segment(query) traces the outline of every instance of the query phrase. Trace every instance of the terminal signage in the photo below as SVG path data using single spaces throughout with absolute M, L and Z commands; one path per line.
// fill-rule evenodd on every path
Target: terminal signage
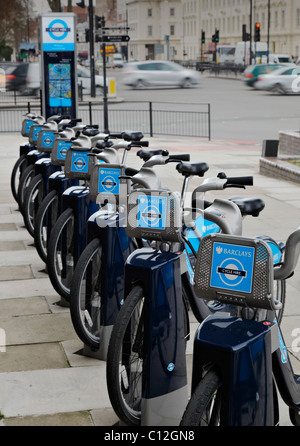
M 71 13 L 49 13 L 40 16 L 40 41 L 42 60 L 42 83 L 43 113 L 46 118 L 58 114 L 68 115 L 73 118 L 77 118 L 77 82 L 76 59 L 76 27 L 75 14 Z

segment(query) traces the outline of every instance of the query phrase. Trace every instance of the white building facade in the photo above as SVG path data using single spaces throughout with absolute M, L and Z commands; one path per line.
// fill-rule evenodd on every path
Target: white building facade
M 201 33 L 205 31 L 205 43 L 202 47 L 203 52 L 208 52 L 212 50 L 212 36 L 218 28 L 220 37 L 220 44 L 235 44 L 242 41 L 242 28 L 245 23 L 248 34 L 250 30 L 250 22 L 252 18 L 252 38 L 254 38 L 254 27 L 256 22 L 261 23 L 261 41 L 267 42 L 268 32 L 269 36 L 270 51 L 274 53 L 286 53 L 295 57 L 300 56 L 300 0 L 151 0 L 117 0 L 117 19 L 119 23 L 127 23 L 130 28 L 129 32 L 130 40 L 128 47 L 128 58 L 142 60 L 148 59 L 193 60 L 201 60 Z M 252 5 L 252 14 L 250 14 L 250 5 Z

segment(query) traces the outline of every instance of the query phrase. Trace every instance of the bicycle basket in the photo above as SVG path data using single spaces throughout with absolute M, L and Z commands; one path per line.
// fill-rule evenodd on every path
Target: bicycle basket
M 38 136 L 39 132 L 45 127 L 42 125 L 35 125 L 37 124 L 30 126 L 29 136 L 29 140 L 30 144 L 37 146 Z
M 90 149 L 88 148 L 77 147 L 73 146 L 67 151 L 65 163 L 65 174 L 67 178 L 73 179 L 77 179 L 88 180 L 90 176 L 89 171 L 89 155 Z
M 130 193 L 128 198 L 127 221 L 127 226 L 126 231 L 129 236 L 132 237 L 173 242 L 182 242 L 181 232 L 182 228 L 182 210 L 180 206 L 180 199 L 177 193 L 166 191 L 141 189 Z
M 22 126 L 21 135 L 25 137 L 29 137 L 30 133 L 30 128 L 36 123 L 31 119 L 24 119 L 22 123 Z
M 51 153 L 51 160 L 52 164 L 57 165 L 61 165 L 59 166 L 65 165 L 65 162 L 68 149 L 72 146 L 72 142 L 68 139 L 62 138 L 57 138 L 54 142 L 53 147 Z
M 108 164 L 103 162 L 99 162 L 95 164 L 91 172 L 90 181 L 89 185 L 90 191 L 90 197 L 92 201 L 102 202 L 106 201 L 114 203 L 118 203 L 119 201 L 120 187 L 121 181 L 119 177 L 123 172 L 123 168 L 118 164 Z
M 41 152 L 51 152 L 52 150 L 55 139 L 58 132 L 53 130 L 49 130 L 45 129 L 46 130 L 42 130 L 38 133 L 37 142 L 37 149 Z
M 202 299 L 218 301 L 224 303 L 240 306 L 246 306 L 276 310 L 280 308 L 281 304 L 273 297 L 273 263 L 272 252 L 268 245 L 265 241 L 256 239 L 220 234 L 210 234 L 203 238 L 198 251 L 194 279 L 194 289 L 197 296 Z

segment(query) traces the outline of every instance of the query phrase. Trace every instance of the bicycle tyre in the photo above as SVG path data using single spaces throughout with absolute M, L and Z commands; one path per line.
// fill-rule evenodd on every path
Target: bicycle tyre
M 143 335 L 143 318 L 142 314 L 144 301 L 143 296 L 143 290 L 141 286 L 135 286 L 127 296 L 118 314 L 112 331 L 107 354 L 107 365 L 106 370 L 107 388 L 112 407 L 117 415 L 126 425 L 133 426 L 140 425 L 141 413 L 141 394 Z M 131 322 L 133 335 L 130 336 L 129 345 L 125 345 L 126 337 L 129 337 L 129 330 Z M 133 340 L 136 333 L 136 329 L 138 329 L 138 345 Z M 126 373 L 134 369 L 135 366 L 135 373 Z M 136 352 L 131 351 L 134 344 Z M 138 320 L 134 318 L 137 313 Z M 133 366 L 135 359 L 137 364 Z M 129 352 L 127 357 L 125 351 Z
M 25 226 L 28 231 L 30 235 L 34 237 L 34 232 L 35 218 L 36 212 L 43 198 L 44 190 L 43 178 L 41 174 L 37 174 L 32 180 L 26 189 L 24 198 L 23 211 L 23 215 Z
M 72 208 L 67 208 L 60 216 L 53 227 L 49 239 L 47 260 L 48 272 L 49 277 L 52 284 L 57 293 L 68 301 L 70 296 L 70 289 L 71 279 L 73 274 L 72 255 L 74 228 L 74 216 Z M 67 260 L 65 265 L 62 264 L 60 247 L 61 237 L 62 237 L 66 240 L 68 250 L 71 247 L 70 254 L 71 259 Z M 66 227 L 70 222 L 70 228 Z M 67 277 L 63 277 L 65 273 Z
M 17 196 L 17 200 L 19 207 L 19 209 L 23 215 L 23 210 L 24 200 L 26 189 L 30 183 L 32 178 L 34 177 L 34 165 L 30 165 L 25 168 L 25 169 L 20 178 L 20 183 L 19 181 Z
M 220 376 L 216 369 L 214 368 L 207 372 L 199 383 L 192 395 L 186 408 L 181 421 L 180 426 L 215 426 L 220 425 L 220 415 L 222 383 Z
M 58 199 L 57 191 L 53 190 L 45 197 L 40 205 L 36 214 L 34 230 L 34 236 L 35 246 L 40 257 L 46 264 L 47 262 L 47 248 L 48 242 L 47 238 L 48 228 L 48 213 L 51 207 L 54 215 L 53 220 L 57 221 L 57 215 L 58 211 L 57 207 Z M 53 207 L 56 207 L 56 212 L 53 212 Z
M 13 168 L 11 175 L 10 186 L 11 184 L 11 191 L 16 202 L 18 201 L 18 186 L 23 168 L 24 166 L 25 168 L 26 161 L 26 157 L 25 155 L 21 155 L 16 162 Z
M 100 336 L 101 288 L 101 284 L 100 280 L 101 270 L 102 244 L 100 238 L 94 238 L 85 248 L 77 262 L 72 279 L 70 291 L 70 310 L 72 322 L 75 330 L 78 336 L 85 345 L 98 349 L 101 341 Z

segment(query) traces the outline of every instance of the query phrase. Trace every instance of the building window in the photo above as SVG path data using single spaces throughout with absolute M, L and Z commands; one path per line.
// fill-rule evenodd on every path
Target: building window
M 147 13 L 148 17 L 152 17 L 152 9 L 150 8 L 148 8 Z
M 175 35 L 175 25 L 170 25 L 170 35 L 173 36 Z
M 152 36 L 152 27 L 150 24 L 148 27 L 148 36 Z
M 175 16 L 175 9 L 174 8 L 170 8 L 170 16 L 173 16 L 171 17 Z

